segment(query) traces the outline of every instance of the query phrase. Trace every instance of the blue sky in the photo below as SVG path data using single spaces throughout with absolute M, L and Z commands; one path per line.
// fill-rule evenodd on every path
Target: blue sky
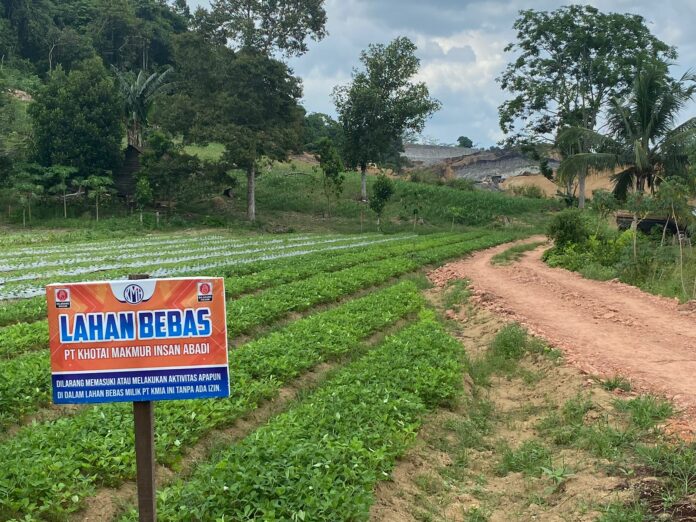
M 502 138 L 497 119 L 497 108 L 506 98 L 495 81 L 509 59 L 503 48 L 514 39 L 512 25 L 520 9 L 554 9 L 568 2 L 503 0 L 499 1 L 439 0 L 326 0 L 328 37 L 319 42 L 311 42 L 309 53 L 289 61 L 295 72 L 304 81 L 304 104 L 308 111 L 335 114 L 330 94 L 336 84 L 349 82 L 352 68 L 358 66 L 359 53 L 370 43 L 386 43 L 398 35 L 407 35 L 418 45 L 421 62 L 420 78 L 428 84 L 431 94 L 442 102 L 443 107 L 427 124 L 423 135 L 441 142 L 452 143 L 462 134 L 471 137 L 478 146 L 490 146 Z M 668 44 L 677 46 L 680 56 L 673 73 L 680 75 L 696 65 L 696 40 L 693 36 L 693 29 L 696 25 L 696 0 L 681 0 L 657 2 L 644 0 L 598 0 L 586 2 L 605 11 L 630 12 L 644 16 L 651 31 Z M 696 102 L 684 112 L 683 117 L 696 116 Z M 209 4 L 204 0 L 188 0 L 191 6 Z

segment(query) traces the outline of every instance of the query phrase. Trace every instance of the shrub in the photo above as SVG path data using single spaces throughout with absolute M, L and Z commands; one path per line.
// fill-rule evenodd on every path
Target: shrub
M 530 185 L 526 186 L 515 186 L 511 187 L 511 190 L 514 195 L 519 196 L 536 199 L 541 199 L 545 198 L 545 194 L 541 188 L 535 185 Z
M 516 324 L 512 324 L 504 326 L 494 339 L 491 345 L 491 351 L 493 355 L 507 359 L 519 359 L 524 355 L 527 345 L 527 332 L 520 326 Z
M 473 180 L 461 178 L 455 178 L 453 179 L 447 180 L 446 185 L 451 188 L 458 190 L 467 191 L 471 191 L 475 190 L 475 183 Z
M 553 217 L 547 228 L 547 236 L 554 241 L 557 248 L 562 248 L 572 244 L 584 244 L 589 238 L 591 233 L 586 219 L 581 211 L 577 209 L 566 209 Z

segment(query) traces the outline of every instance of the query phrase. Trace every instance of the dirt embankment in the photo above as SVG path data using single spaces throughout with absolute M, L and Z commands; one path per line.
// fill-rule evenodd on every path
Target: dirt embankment
M 648 294 L 634 287 L 616 282 L 591 281 L 575 273 L 547 266 L 541 259 L 543 248 L 531 252 L 520 261 L 508 266 L 493 266 L 490 261 L 492 256 L 507 249 L 511 245 L 502 245 L 441 267 L 430 275 L 434 284 L 443 285 L 451 279 L 463 278 L 471 280 L 475 294 L 474 299 L 490 310 L 523 324 L 532 332 L 565 352 L 567 360 L 589 374 L 607 377 L 619 374 L 630 379 L 635 388 L 663 395 L 673 400 L 677 406 L 685 410 L 682 417 L 687 425 L 674 428 L 696 430 L 696 312 L 692 306 L 680 304 L 674 300 Z

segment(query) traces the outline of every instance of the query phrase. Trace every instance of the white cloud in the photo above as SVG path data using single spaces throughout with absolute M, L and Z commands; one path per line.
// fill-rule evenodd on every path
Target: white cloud
M 323 42 L 311 42 L 308 54 L 290 62 L 296 73 L 303 78 L 305 93 L 304 102 L 308 111 L 334 113 L 330 95 L 334 85 L 348 81 L 352 68 L 359 66 L 359 53 L 370 43 L 385 43 L 399 35 L 409 36 L 418 45 L 422 68 L 417 78 L 427 83 L 433 95 L 443 102 L 443 109 L 429 121 L 424 133 L 446 142 L 453 142 L 458 135 L 467 134 L 479 145 L 491 145 L 503 137 L 498 127 L 497 107 L 506 97 L 494 81 L 510 58 L 502 50 L 515 36 L 512 26 L 518 11 L 522 9 L 555 9 L 570 2 L 546 0 L 433 0 L 326 0 L 329 35 Z M 696 0 L 675 0 L 658 4 L 647 0 L 590 0 L 586 2 L 606 11 L 637 13 L 644 16 L 651 31 L 665 42 L 678 47 L 680 58 L 673 72 L 679 75 L 696 64 L 696 41 L 692 36 L 696 20 Z M 696 102 L 683 114 L 684 118 L 696 115 Z M 208 4 L 203 0 L 197 0 L 190 4 Z

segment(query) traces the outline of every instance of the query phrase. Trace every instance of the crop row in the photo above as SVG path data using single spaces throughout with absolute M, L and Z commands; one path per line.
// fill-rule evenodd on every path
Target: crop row
M 61 275 L 61 282 L 73 282 L 107 278 L 112 280 L 125 277 L 136 268 L 140 271 L 148 271 L 152 277 L 161 277 L 206 271 L 215 268 L 236 265 L 244 265 L 266 260 L 278 259 L 297 256 L 315 252 L 347 249 L 370 244 L 370 240 L 358 241 L 343 239 L 344 243 L 336 244 L 336 240 L 319 241 L 302 245 L 295 244 L 271 250 L 265 250 L 250 254 L 223 255 L 210 258 L 201 255 L 199 262 L 179 261 L 136 267 L 132 266 L 118 268 L 106 271 L 87 273 L 75 275 Z M 0 295 L 0 299 L 14 299 L 38 296 L 44 292 L 44 286 L 55 281 L 57 274 L 50 277 L 45 277 L 27 282 L 18 281 L 8 285 L 3 285 Z M 396 237 L 377 241 L 386 241 L 400 239 Z
M 312 236 L 294 236 L 284 239 L 270 239 L 242 240 L 229 238 L 210 240 L 204 237 L 199 240 L 176 242 L 165 245 L 155 245 L 144 247 L 134 247 L 125 242 L 106 251 L 100 252 L 84 252 L 80 253 L 64 252 L 57 254 L 43 254 L 32 256 L 21 254 L 13 254 L 6 257 L 0 255 L 0 272 L 34 269 L 56 266 L 70 266 L 89 262 L 93 263 L 118 260 L 129 260 L 167 255 L 176 255 L 182 252 L 228 250 L 241 250 L 256 247 L 266 247 L 316 239 Z
M 81 276 L 95 272 L 100 272 L 100 277 L 109 277 L 112 271 L 132 270 L 148 267 L 154 267 L 167 269 L 186 262 L 204 260 L 212 260 L 220 258 L 235 257 L 246 258 L 288 250 L 301 249 L 320 245 L 335 244 L 351 244 L 356 242 L 356 238 L 339 237 L 308 240 L 301 242 L 285 243 L 268 246 L 254 246 L 241 249 L 220 248 L 198 249 L 191 251 L 186 250 L 180 251 L 178 255 L 162 255 L 156 254 L 152 257 L 145 259 L 118 261 L 112 261 L 106 264 L 100 264 L 89 262 L 75 264 L 67 262 L 60 269 L 20 271 L 6 274 L 0 279 L 0 283 L 5 285 L 16 284 L 20 282 L 47 279 L 54 279 L 59 276 L 64 277 Z
M 47 347 L 49 335 L 48 330 L 48 324 L 46 320 L 29 323 L 19 323 L 0 328 L 0 360 L 7 358 L 14 358 L 24 353 Z
M 355 266 L 331 273 L 321 273 L 307 279 L 273 287 L 258 294 L 244 296 L 228 303 L 228 323 L 231 335 L 245 333 L 260 325 L 267 324 L 293 311 L 303 311 L 320 304 L 332 302 L 343 296 L 364 288 L 382 283 L 392 278 L 411 272 L 427 264 L 437 263 L 452 257 L 459 256 L 509 240 L 511 235 L 504 233 L 491 233 L 486 236 L 474 239 L 413 252 L 400 256 Z
M 384 283 L 392 278 L 412 271 L 424 265 L 437 262 L 509 240 L 509 233 L 492 233 L 487 236 L 412 253 L 408 255 L 357 266 L 329 274 L 322 274 L 303 280 L 282 285 L 228 302 L 228 329 L 231 335 L 248 332 L 256 327 L 270 323 L 293 311 L 306 310 L 317 305 L 334 301 L 364 288 Z M 49 402 L 51 396 L 48 353 L 47 349 L 15 357 L 0 364 L 0 430 Z M 45 321 L 27 325 L 36 328 L 41 324 L 45 329 Z M 14 327 L 5 327 L 5 331 Z
M 254 328 L 271 322 L 293 311 L 306 310 L 316 305 L 333 301 L 362 289 L 386 282 L 393 277 L 412 271 L 426 262 L 398 257 L 346 269 L 330 274 L 320 274 L 306 280 L 280 285 L 256 294 L 228 302 L 228 330 L 231 335 L 247 332 Z M 0 362 L 0 425 L 0 430 L 18 421 L 23 417 L 49 402 L 51 396 L 50 365 L 47 348 L 33 353 L 16 356 L 9 360 Z M 11 344 L 16 353 L 31 348 L 46 347 L 48 335 L 45 320 L 34 323 L 8 326 L 0 330 L 0 334 L 26 328 L 32 329 L 33 335 L 5 340 L 4 351 L 8 351 Z M 441 256 L 450 257 L 453 251 L 463 252 L 467 243 L 458 243 L 428 250 L 426 254 L 428 260 L 438 260 Z
M 368 248 L 344 253 L 339 255 L 333 252 L 316 254 L 305 256 L 290 263 L 269 262 L 267 267 L 259 266 L 257 270 L 243 277 L 239 277 L 234 273 L 230 274 L 226 273 L 225 287 L 228 297 L 234 297 L 249 292 L 310 277 L 319 273 L 333 272 L 353 266 L 390 257 L 428 249 L 443 245 L 477 238 L 482 236 L 486 233 L 481 230 L 464 234 L 441 234 L 418 238 L 410 238 L 387 245 L 373 245 Z
M 0 303 L 0 327 L 23 322 L 32 322 L 46 317 L 46 300 L 44 295 L 11 301 L 7 301 Z
M 68 243 L 49 247 L 33 247 L 5 248 L 0 255 L 0 259 L 11 259 L 19 256 L 29 259 L 37 257 L 46 258 L 63 257 L 67 254 L 85 254 L 116 253 L 123 252 L 124 243 L 128 245 L 128 250 L 134 252 L 142 250 L 155 250 L 168 248 L 172 246 L 206 246 L 227 241 L 233 241 L 239 244 L 259 244 L 301 240 L 322 237 L 326 235 L 311 234 L 280 236 L 267 235 L 244 238 L 236 238 L 224 235 L 196 235 L 164 234 L 142 238 L 124 238 L 113 240 Z
M 122 244 L 120 249 L 100 254 L 90 253 L 70 255 L 62 255 L 58 257 L 49 257 L 41 256 L 34 259 L 23 259 L 0 260 L 0 272 L 25 272 L 32 270 L 40 273 L 56 267 L 69 266 L 73 267 L 117 261 L 139 261 L 166 256 L 175 258 L 187 254 L 202 252 L 212 252 L 245 250 L 257 248 L 268 248 L 283 245 L 289 245 L 303 241 L 313 241 L 314 238 L 301 237 L 297 236 L 289 240 L 281 240 L 249 242 L 244 243 L 231 239 L 209 243 L 176 245 L 163 248 L 152 247 L 142 250 L 133 251 L 129 248 L 124 249 Z
M 227 295 L 237 295 L 244 291 L 250 291 L 294 281 L 313 274 L 334 271 L 390 256 L 428 249 L 462 240 L 457 236 L 442 236 L 438 235 L 413 242 L 412 238 L 400 240 L 389 245 L 371 243 L 363 251 L 340 254 L 322 252 L 305 256 L 300 263 L 287 261 L 263 262 L 256 264 L 256 272 L 253 265 L 245 265 L 241 267 L 233 267 L 223 272 L 227 276 L 225 282 Z M 31 324 L 16 324 L 0 327 L 0 359 L 20 355 L 25 352 L 47 347 L 48 338 L 46 321 L 38 321 Z M 32 307 L 19 307 L 23 302 L 15 302 L 20 314 L 27 309 L 32 313 L 42 310 L 45 317 L 45 298 L 30 298 Z M 475 233 L 466 237 L 478 237 Z
M 194 475 L 160 491 L 158 506 L 161 519 L 169 521 L 266 520 L 356 521 L 367 520 L 376 481 L 387 479 L 396 459 L 412 440 L 427 410 L 451 404 L 459 392 L 462 372 L 462 348 L 428 313 L 419 322 L 386 339 L 383 344 L 344 369 L 296 407 L 276 417 L 241 442 L 218 454 L 212 462 L 198 467 Z M 132 512 L 125 520 L 138 520 Z
M 185 272 L 179 275 L 206 275 L 217 276 L 221 275 L 229 278 L 226 282 L 226 289 L 229 296 L 238 295 L 247 289 L 263 288 L 263 284 L 255 286 L 253 282 L 243 284 L 245 290 L 230 293 L 229 289 L 247 279 L 239 277 L 263 272 L 275 267 L 279 272 L 288 274 L 293 272 L 292 268 L 298 265 L 305 266 L 306 262 L 312 262 L 341 259 L 344 251 L 360 250 L 360 253 L 373 253 L 379 245 L 380 253 L 387 243 L 401 246 L 406 249 L 415 242 L 418 246 L 424 241 L 414 236 L 396 236 L 384 239 L 367 240 L 353 243 L 314 250 L 309 253 L 292 251 L 268 260 L 258 260 L 244 264 L 234 264 L 234 260 L 229 261 L 230 264 L 189 274 Z M 21 322 L 31 322 L 46 317 L 46 302 L 44 294 L 33 297 L 0 303 L 0 327 Z M 426 241 L 436 240 L 445 236 L 439 234 L 432 236 L 428 236 Z M 483 235 L 482 231 L 463 235 Z M 456 236 L 448 235 L 450 241 L 456 241 Z M 301 263 L 297 262 L 296 257 L 302 257 Z M 301 277 L 298 272 L 297 278 Z M 274 281 L 272 276 L 269 280 Z
M 295 322 L 282 329 L 244 345 L 230 354 L 231 394 L 229 399 L 159 402 L 156 409 L 156 449 L 158 461 L 171 464 L 189 447 L 208 431 L 230 424 L 256 407 L 260 401 L 274 397 L 282 385 L 320 362 L 347 354 L 359 348 L 364 339 L 420 308 L 424 302 L 413 283 L 405 282 Z M 134 476 L 134 459 L 132 420 L 129 404 L 109 404 L 83 409 L 71 416 L 26 427 L 0 444 L 0 492 L 0 519 L 25 517 L 60 519 L 67 513 L 79 509 L 84 497 L 94 493 L 98 486 L 115 486 Z

